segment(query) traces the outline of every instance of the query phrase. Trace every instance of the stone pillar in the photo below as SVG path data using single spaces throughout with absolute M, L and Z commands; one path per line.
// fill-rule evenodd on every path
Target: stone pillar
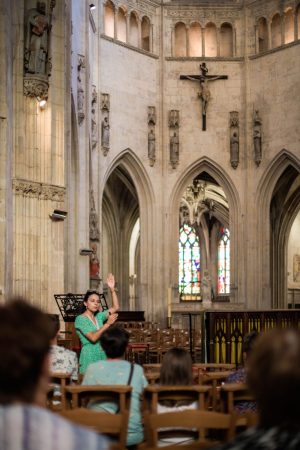
M 281 45 L 284 45 L 285 41 L 285 16 L 283 13 L 281 16 Z
M 141 20 L 142 19 L 138 18 L 138 47 L 141 48 L 142 48 L 142 35 Z M 149 39 L 150 41 L 150 37 L 149 35 Z
M 299 39 L 297 38 L 300 38 L 300 36 L 298 36 L 298 27 L 297 12 L 297 8 L 294 12 L 294 39 L 295 41 Z
M 114 39 L 117 39 L 118 34 L 117 36 L 118 20 L 118 10 L 115 6 L 114 13 Z
M 130 40 L 129 37 L 130 39 L 130 13 L 126 13 L 125 18 L 126 16 L 126 43 L 128 44 Z
M 202 41 L 202 57 L 206 56 L 205 55 L 205 28 L 203 27 L 201 27 Z
M 217 46 L 217 57 L 221 56 L 220 55 L 220 46 L 221 32 L 221 28 L 219 27 L 216 28 Z
M 268 49 L 272 49 L 272 36 L 271 23 L 270 20 L 267 24 L 268 38 Z
M 189 37 L 190 26 L 188 25 L 186 25 L 186 56 L 188 57 L 190 56 L 190 52 Z

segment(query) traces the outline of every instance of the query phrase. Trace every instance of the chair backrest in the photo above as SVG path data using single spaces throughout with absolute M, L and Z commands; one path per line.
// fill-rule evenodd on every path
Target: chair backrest
M 73 422 L 89 428 L 94 431 L 99 432 L 112 438 L 118 444 L 118 448 L 124 449 L 126 445 L 128 421 L 129 417 L 129 410 L 122 413 L 114 414 L 90 410 L 83 408 L 75 408 L 77 409 L 66 410 L 61 412 L 62 416 Z
M 57 372 L 50 374 L 50 384 L 48 393 L 47 398 L 47 407 L 52 410 L 56 411 L 58 410 L 62 410 L 66 408 L 66 387 L 70 384 L 71 380 L 71 373 L 63 373 Z M 57 391 L 56 387 L 58 387 L 58 396 L 56 391 Z
M 69 398 L 71 397 L 71 401 L 70 405 L 73 409 L 80 407 L 86 407 L 89 401 L 110 402 L 117 404 L 117 409 L 122 413 L 126 411 L 129 411 L 130 407 L 131 395 L 132 387 L 125 385 L 75 385 L 66 387 L 66 393 Z
M 203 373 L 199 378 L 199 384 L 202 385 L 208 385 L 212 387 L 211 394 L 211 405 L 210 405 L 214 411 L 218 410 L 220 401 L 219 395 L 219 391 L 220 387 L 222 384 L 228 377 L 232 372 L 225 370 L 227 371 L 216 371 Z
M 150 447 L 157 446 L 159 439 L 177 437 L 182 433 L 185 437 L 189 435 L 196 438 L 196 442 L 213 442 L 216 446 L 220 441 L 208 437 L 207 432 L 210 430 L 224 430 L 225 436 L 221 442 L 226 442 L 234 437 L 235 433 L 235 421 L 233 416 L 228 414 L 206 411 L 190 410 L 179 412 L 174 412 L 159 414 L 152 414 L 150 413 L 145 415 L 145 426 L 146 446 Z
M 198 404 L 198 409 L 206 409 L 207 400 L 210 390 L 210 386 L 191 385 L 193 386 L 177 386 L 155 385 L 148 385 L 144 390 L 144 411 L 148 411 L 152 413 L 157 413 L 158 403 L 166 401 L 185 402 L 191 403 L 196 401 Z

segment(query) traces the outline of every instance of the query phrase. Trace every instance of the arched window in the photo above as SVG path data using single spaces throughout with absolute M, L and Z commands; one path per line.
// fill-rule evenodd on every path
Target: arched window
M 105 35 L 106 35 L 113 38 L 114 36 L 114 6 L 112 2 L 108 0 L 104 8 L 104 31 Z
M 294 18 L 292 9 L 288 9 L 285 13 L 284 16 L 284 43 L 286 44 L 294 41 Z
M 185 223 L 180 229 L 179 244 L 179 288 L 180 298 L 184 300 L 200 300 L 200 251 L 199 238 L 197 235 L 195 228 Z
M 150 21 L 148 17 L 144 16 L 142 19 L 141 28 L 141 32 L 142 36 L 141 37 L 142 45 L 142 49 L 147 50 L 145 51 L 150 51 Z
M 179 57 L 186 56 L 186 47 L 187 37 L 186 28 L 185 24 L 180 22 L 175 25 L 175 40 L 174 44 L 175 44 L 174 54 Z
M 216 26 L 212 23 L 208 23 L 205 28 L 205 56 L 208 57 L 216 57 L 217 55 L 217 33 Z
M 137 18 L 135 13 L 131 12 L 130 17 L 130 22 L 129 39 L 129 43 L 134 46 L 137 47 L 139 46 L 139 38 L 138 25 Z
M 218 244 L 218 294 L 230 294 L 230 234 L 229 230 L 222 227 L 220 230 L 220 236 Z
M 278 13 L 274 15 L 271 24 L 271 35 L 272 49 L 281 45 L 281 18 L 279 14 Z
M 232 57 L 233 55 L 233 30 L 231 24 L 227 23 L 225 23 L 221 25 L 220 34 L 220 56 L 227 57 Z
M 265 18 L 263 17 L 261 17 L 258 21 L 258 51 L 261 52 L 266 51 L 268 48 L 268 37 L 267 22 Z
M 126 19 L 124 10 L 121 8 L 118 9 L 117 22 L 117 39 L 123 42 L 126 42 Z
M 202 56 L 202 34 L 200 25 L 197 23 L 192 23 L 189 29 L 189 56 L 193 57 L 197 57 Z

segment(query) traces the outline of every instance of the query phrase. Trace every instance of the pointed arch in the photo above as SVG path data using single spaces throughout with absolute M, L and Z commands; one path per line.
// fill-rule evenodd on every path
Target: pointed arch
M 229 206 L 229 227 L 231 234 L 231 252 L 232 256 L 231 261 L 231 297 L 232 301 L 238 301 L 238 299 L 244 299 L 244 286 L 241 281 L 242 277 L 238 274 L 243 271 L 244 263 L 244 250 L 240 243 L 243 242 L 243 227 L 239 225 L 239 219 L 241 215 L 241 206 L 238 192 L 228 174 L 216 163 L 209 158 L 203 157 L 188 167 L 173 189 L 170 197 L 168 213 L 170 222 L 168 225 L 171 231 L 169 234 L 169 241 L 167 246 L 169 254 L 168 256 L 169 264 L 177 258 L 177 238 L 175 238 L 178 234 L 178 218 L 180 203 L 183 193 L 187 185 L 191 184 L 193 179 L 198 175 L 205 172 L 212 176 L 215 180 L 224 190 Z M 172 273 L 170 283 L 176 284 L 178 278 L 177 273 Z
M 105 187 L 110 176 L 115 170 L 125 170 L 130 176 L 135 188 L 138 200 L 139 207 L 140 227 L 140 257 L 141 261 L 147 261 L 147 264 L 141 263 L 140 284 L 140 299 L 138 304 L 136 305 L 137 309 L 144 310 L 147 317 L 153 317 L 154 312 L 152 299 L 154 298 L 153 289 L 154 289 L 153 276 L 153 242 L 154 238 L 150 230 L 153 230 L 153 223 L 155 219 L 154 214 L 154 195 L 150 178 L 143 165 L 137 156 L 129 147 L 119 154 L 116 158 L 112 160 L 102 180 L 101 187 L 100 202 L 101 206 Z M 133 214 L 129 221 L 128 226 L 132 229 L 137 219 L 137 215 Z
M 256 191 L 256 202 L 258 210 L 257 231 L 257 269 L 257 306 L 264 307 L 277 307 L 282 306 L 283 299 L 279 300 L 278 293 L 277 298 L 272 299 L 271 270 L 271 238 L 270 211 L 271 201 L 276 185 L 281 177 L 287 169 L 292 168 L 300 174 L 300 161 L 297 157 L 284 148 L 273 160 L 263 175 Z M 284 225 L 282 229 L 286 233 L 291 225 L 291 217 L 294 217 L 292 213 L 290 220 L 284 221 Z M 291 202 L 288 208 L 294 204 Z M 290 202 L 294 201 L 292 198 Z

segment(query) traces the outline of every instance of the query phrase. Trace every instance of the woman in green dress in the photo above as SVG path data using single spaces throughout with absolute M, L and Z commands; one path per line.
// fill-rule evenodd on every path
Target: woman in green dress
M 115 289 L 115 280 L 113 275 L 109 274 L 107 278 L 107 284 L 111 292 L 113 306 L 107 310 L 101 311 L 100 300 L 99 294 L 95 291 L 87 291 L 83 301 L 85 308 L 84 313 L 76 317 L 75 322 L 75 329 L 81 341 L 82 347 L 79 360 L 80 367 L 79 370 L 82 375 L 86 370 L 89 364 L 97 361 L 106 359 L 106 356 L 100 345 L 99 341 L 101 334 L 117 320 L 118 314 L 115 313 L 119 310 L 119 304 L 117 295 Z

